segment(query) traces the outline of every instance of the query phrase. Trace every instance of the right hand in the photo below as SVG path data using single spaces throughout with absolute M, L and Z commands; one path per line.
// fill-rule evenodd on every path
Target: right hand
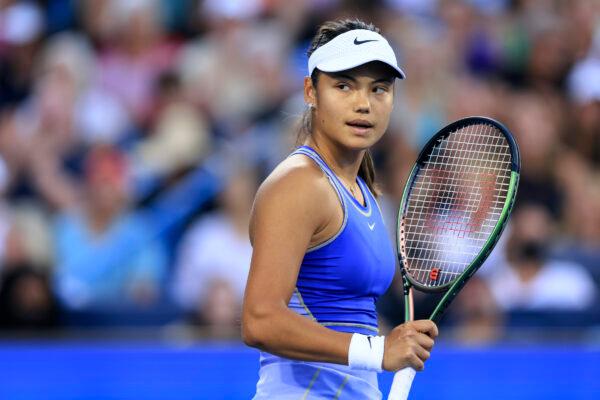
M 434 340 L 438 335 L 438 329 L 435 323 L 430 320 L 418 320 L 404 323 L 394 328 L 385 338 L 383 364 L 383 369 L 389 371 L 397 371 L 409 367 L 419 371 L 424 370 L 424 363 L 429 357 L 434 344 Z

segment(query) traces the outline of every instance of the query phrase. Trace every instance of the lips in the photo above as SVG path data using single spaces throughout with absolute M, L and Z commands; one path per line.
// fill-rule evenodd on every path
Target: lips
M 358 119 L 346 122 L 346 124 L 352 127 L 363 129 L 373 128 L 374 124 L 366 120 Z

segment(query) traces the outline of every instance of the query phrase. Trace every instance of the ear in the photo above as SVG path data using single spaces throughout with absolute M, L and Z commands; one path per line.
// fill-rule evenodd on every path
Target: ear
M 304 78 L 304 100 L 306 104 L 312 107 L 316 106 L 316 88 L 313 86 L 311 78 L 307 76 L 307 77 Z

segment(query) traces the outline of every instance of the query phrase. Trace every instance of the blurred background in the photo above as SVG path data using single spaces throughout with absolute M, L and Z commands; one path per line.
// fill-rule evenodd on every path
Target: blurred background
M 241 345 L 239 327 L 241 303 L 251 254 L 247 233 L 250 206 L 258 184 L 296 145 L 299 118 L 305 109 L 301 89 L 306 70 L 306 50 L 318 24 L 330 19 L 357 17 L 376 24 L 389 39 L 408 78 L 396 85 L 395 111 L 387 134 L 373 150 L 383 196 L 379 199 L 393 236 L 395 213 L 409 169 L 424 142 L 446 123 L 465 116 L 484 115 L 500 120 L 515 133 L 522 153 L 522 173 L 516 209 L 500 244 L 443 318 L 439 349 L 415 382 L 414 398 L 462 399 L 501 398 L 600 398 L 600 149 L 600 0 L 305 0 L 48 0 L 30 1 L 0 0 L 0 366 L 1 399 L 109 399 L 142 398 L 251 399 L 258 374 L 258 353 Z M 400 279 L 379 302 L 382 333 L 403 321 Z M 432 302 L 417 298 L 417 317 L 424 317 Z M 388 389 L 392 374 L 381 375 L 382 392 Z

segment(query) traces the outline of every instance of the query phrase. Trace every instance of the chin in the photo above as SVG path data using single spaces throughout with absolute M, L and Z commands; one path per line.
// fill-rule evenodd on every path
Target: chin
M 349 136 L 343 143 L 349 148 L 357 150 L 365 150 L 371 147 L 377 143 L 381 138 L 381 136 L 375 135 L 366 135 L 364 136 L 354 135 Z

